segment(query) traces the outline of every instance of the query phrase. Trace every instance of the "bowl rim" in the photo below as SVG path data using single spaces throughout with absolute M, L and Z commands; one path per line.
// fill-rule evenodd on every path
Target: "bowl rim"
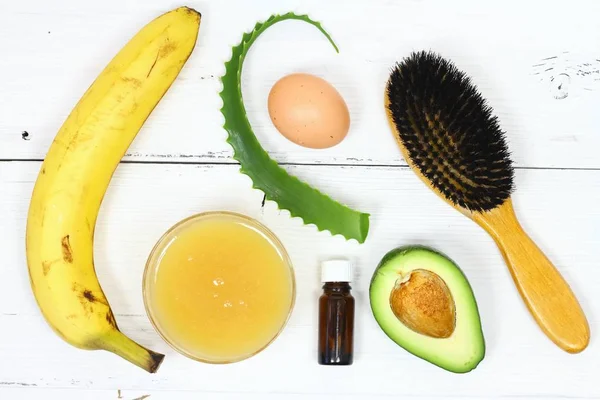
M 154 329 L 169 346 L 179 353 L 193 360 L 209 364 L 227 364 L 239 362 L 250 358 L 262 352 L 276 340 L 287 326 L 296 303 L 296 278 L 292 261 L 284 245 L 274 233 L 264 224 L 256 219 L 240 213 L 230 211 L 216 210 L 197 213 L 180 220 L 174 224 L 156 241 L 147 258 L 142 279 L 142 295 L 146 314 Z M 290 273 L 291 285 L 291 299 L 290 306 L 285 319 L 276 334 L 262 347 L 248 354 L 235 358 L 224 360 L 215 360 L 195 355 L 170 339 L 161 328 L 157 317 L 152 309 L 150 295 L 151 290 L 150 285 L 151 277 L 156 271 L 160 253 L 167 248 L 174 233 L 183 229 L 188 225 L 205 219 L 225 217 L 255 228 L 263 235 L 281 256 Z

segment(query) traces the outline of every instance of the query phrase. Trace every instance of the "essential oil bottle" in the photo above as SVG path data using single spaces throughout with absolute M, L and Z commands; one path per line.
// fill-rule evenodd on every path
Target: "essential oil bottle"
M 318 362 L 322 365 L 351 365 L 353 361 L 353 341 L 355 302 L 351 292 L 352 264 L 346 260 L 340 259 L 336 260 L 329 260 L 322 263 L 321 278 L 323 285 L 323 293 L 319 300 Z

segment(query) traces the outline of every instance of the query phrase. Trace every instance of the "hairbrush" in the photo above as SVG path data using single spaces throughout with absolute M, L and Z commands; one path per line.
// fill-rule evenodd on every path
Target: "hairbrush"
M 425 51 L 412 54 L 393 67 L 386 87 L 385 106 L 389 122 L 405 159 L 411 168 L 432 190 L 453 207 L 476 222 L 490 234 L 499 248 L 525 304 L 542 330 L 557 345 L 569 353 L 578 353 L 588 346 L 590 335 L 588 322 L 572 290 L 554 266 L 522 228 L 516 217 L 511 199 L 514 188 L 514 172 L 504 133 L 493 111 L 466 74 L 458 69 L 449 61 L 434 53 Z

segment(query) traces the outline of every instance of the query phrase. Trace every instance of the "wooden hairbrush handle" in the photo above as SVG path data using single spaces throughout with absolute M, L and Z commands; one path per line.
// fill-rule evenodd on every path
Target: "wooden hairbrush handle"
M 538 324 L 547 336 L 562 349 L 570 353 L 578 353 L 585 349 L 589 343 L 590 333 L 588 322 L 575 296 L 568 285 L 559 272 L 522 228 L 517 219 L 512 206 L 512 202 L 509 198 L 503 205 L 489 212 L 473 214 L 473 219 L 489 232 L 500 249 L 518 289 L 525 303 Z

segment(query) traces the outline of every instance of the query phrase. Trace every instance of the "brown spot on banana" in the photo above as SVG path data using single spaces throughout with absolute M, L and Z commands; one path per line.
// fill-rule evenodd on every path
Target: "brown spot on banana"
M 62 259 L 54 259 L 56 260 L 48 261 L 43 261 L 42 263 L 42 267 L 43 275 L 46 276 L 47 276 L 51 269 L 52 265 L 61 260 Z
M 83 291 L 83 297 L 84 297 L 90 302 L 94 302 L 97 300 L 91 291 L 86 289 L 86 290 Z
M 94 305 L 101 304 L 107 307 L 109 307 L 107 300 L 100 296 L 95 295 L 91 290 L 78 283 L 74 282 L 72 285 L 71 290 L 76 293 L 81 305 L 85 312 L 86 316 L 94 313 Z
M 137 88 L 141 87 L 142 82 L 138 79 L 133 77 L 124 77 L 120 79 L 123 81 L 123 82 L 132 84 L 135 88 Z
M 109 310 L 106 314 L 105 318 L 109 325 L 116 329 L 118 329 L 114 316 L 111 310 L 109 308 Z
M 171 42 L 167 38 L 166 42 L 159 49 L 156 57 L 147 74 L 146 78 L 148 78 L 156 65 L 159 59 L 161 59 L 165 58 L 171 53 L 175 50 L 177 49 L 177 45 L 175 43 Z
M 68 263 L 73 263 L 73 254 L 70 242 L 70 235 L 67 235 L 62 238 L 61 242 L 62 250 L 63 260 Z
M 45 276 L 49 273 L 52 263 L 48 261 L 43 261 L 42 264 L 43 275 Z
M 82 295 L 88 302 L 93 303 L 99 303 L 104 305 L 108 307 L 108 304 L 106 300 L 93 294 L 92 290 L 86 289 L 82 290 Z
M 177 45 L 167 39 L 166 43 L 161 46 L 159 50 L 158 57 L 159 58 L 165 58 L 177 48 Z
M 201 15 L 202 16 L 200 12 L 196 10 L 189 7 L 183 7 L 183 11 L 184 11 L 189 15 L 193 15 L 197 17 L 199 19 L 201 19 Z

